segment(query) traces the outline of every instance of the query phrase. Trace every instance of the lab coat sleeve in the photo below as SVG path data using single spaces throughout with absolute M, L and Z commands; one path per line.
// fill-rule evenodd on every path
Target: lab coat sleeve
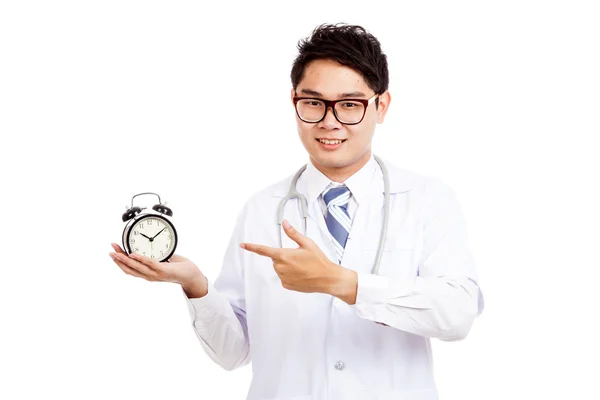
M 208 292 L 203 298 L 188 298 L 182 288 L 183 295 L 186 300 L 194 331 L 203 349 L 212 360 L 226 370 L 230 371 L 250 363 L 250 353 L 245 308 L 244 278 L 242 262 L 242 250 L 239 245 L 244 227 L 243 218 L 246 212 L 242 211 L 238 216 L 236 226 L 227 248 L 221 271 L 214 284 L 208 278 Z
M 453 190 L 437 178 L 429 178 L 422 206 L 423 230 L 423 251 L 419 263 L 418 275 L 411 279 L 402 279 L 359 272 L 356 302 L 354 307 L 359 316 L 387 326 L 422 336 L 436 338 L 446 341 L 463 340 L 467 335 L 475 318 L 483 311 L 483 296 L 478 284 L 474 259 L 469 248 L 465 222 L 461 209 Z

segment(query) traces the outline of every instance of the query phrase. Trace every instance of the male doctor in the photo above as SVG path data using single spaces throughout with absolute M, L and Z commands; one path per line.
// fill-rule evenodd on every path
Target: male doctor
M 176 254 L 165 264 L 134 254 L 128 257 L 116 243 L 111 256 L 125 273 L 151 281 L 170 281 L 181 285 L 200 344 L 213 361 L 230 371 L 252 362 L 253 375 L 247 400 L 308 400 L 391 399 L 432 400 L 438 398 L 432 367 L 430 338 L 451 341 L 464 339 L 483 308 L 483 299 L 478 285 L 475 264 L 468 244 L 465 223 L 454 191 L 437 178 L 423 175 L 386 163 L 390 182 L 390 211 L 388 229 L 377 275 L 373 271 L 383 221 L 384 187 L 382 170 L 370 149 L 376 124 L 382 123 L 390 105 L 387 62 L 378 40 L 358 25 L 321 25 L 298 45 L 299 52 L 291 71 L 292 86 L 290 104 L 295 108 L 299 137 L 309 156 L 306 170 L 300 175 L 296 188 L 308 200 L 306 235 L 299 199 L 286 202 L 282 228 L 276 223 L 277 207 L 288 192 L 293 174 L 250 197 L 239 214 L 219 275 L 212 283 L 193 262 Z

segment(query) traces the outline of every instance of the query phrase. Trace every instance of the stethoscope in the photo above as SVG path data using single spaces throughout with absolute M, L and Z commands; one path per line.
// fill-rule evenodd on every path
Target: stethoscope
M 302 215 L 304 222 L 304 235 L 306 235 L 307 227 L 307 201 L 304 195 L 303 195 L 296 190 L 296 185 L 299 178 L 306 168 L 306 164 L 297 171 L 292 180 L 288 194 L 281 200 L 278 207 L 277 218 L 279 237 L 279 243 L 280 247 L 283 247 L 282 240 L 281 227 L 283 220 L 283 214 L 285 205 L 290 199 L 297 198 L 301 201 Z M 381 257 L 383 252 L 383 248 L 389 219 L 389 205 L 390 189 L 388 172 L 383 161 L 378 156 L 374 155 L 374 158 L 377 162 L 382 170 L 384 185 L 384 216 L 378 250 L 372 272 L 374 274 L 378 273 L 379 266 Z

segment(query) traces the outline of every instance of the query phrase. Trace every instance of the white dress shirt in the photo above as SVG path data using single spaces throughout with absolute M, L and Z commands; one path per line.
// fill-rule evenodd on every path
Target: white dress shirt
M 279 247 L 276 207 L 288 191 L 293 174 L 251 197 L 239 213 L 220 273 L 214 282 L 209 280 L 208 294 L 201 298 L 186 299 L 195 332 L 203 349 L 212 360 L 228 371 L 251 363 L 253 375 L 246 400 L 369 400 L 386 399 L 434 400 L 438 398 L 433 372 L 430 338 L 448 341 L 460 340 L 466 337 L 474 320 L 483 311 L 483 298 L 477 282 L 475 263 L 470 251 L 463 217 L 454 192 L 438 178 L 425 176 L 393 165 L 384 160 L 390 175 L 390 221 L 378 275 L 372 274 L 383 218 L 383 178 L 378 163 L 371 157 L 368 163 L 345 182 L 352 194 L 348 209 L 353 222 L 340 265 L 358 272 L 357 304 L 350 305 L 332 296 L 320 293 L 302 293 L 283 288 L 269 258 L 241 249 L 238 244 L 246 242 Z M 309 162 L 297 185 L 298 191 L 306 196 L 308 203 L 307 235 L 336 263 L 336 252 L 324 218 L 326 210 L 321 194 L 331 182 Z M 299 200 L 293 198 L 285 206 L 284 217 L 302 233 L 303 227 Z M 296 244 L 281 230 L 283 248 L 297 248 Z

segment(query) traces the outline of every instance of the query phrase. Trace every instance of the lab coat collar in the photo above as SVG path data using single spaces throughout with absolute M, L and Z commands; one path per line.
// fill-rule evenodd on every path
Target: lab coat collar
M 350 177 L 343 182 L 347 186 L 358 205 L 365 199 L 376 171 L 376 162 L 372 153 L 370 158 L 364 166 Z M 319 196 L 332 182 L 331 180 L 315 167 L 311 160 L 309 161 L 305 173 L 307 189 L 307 203 L 312 204 Z
M 301 175 L 297 185 L 297 190 L 306 197 L 308 204 L 312 204 L 318 197 L 331 181 L 319 171 L 309 162 L 306 166 L 306 170 Z M 413 171 L 395 166 L 382 157 L 381 158 L 388 170 L 390 181 L 390 194 L 401 193 L 412 189 L 422 181 L 419 175 Z M 281 199 L 287 195 L 290 188 L 290 183 L 296 171 L 295 171 L 284 180 L 273 186 L 273 196 Z M 384 193 L 384 186 L 382 178 L 382 172 L 372 154 L 372 164 L 375 170 L 376 191 Z M 354 186 L 349 190 L 357 190 L 361 200 L 371 197 L 365 194 L 366 191 L 372 190 L 372 186 L 367 184 L 362 192 L 360 188 L 355 187 L 354 182 L 350 182 Z M 361 171 L 366 168 L 368 173 L 368 162 Z M 373 175 L 367 178 L 372 179 Z
M 346 181 L 353 186 L 349 190 L 356 190 L 358 199 L 366 204 L 376 202 L 377 206 L 367 208 L 371 211 L 357 212 L 353 226 L 363 226 L 373 213 L 377 213 L 379 205 L 383 206 L 384 183 L 381 169 L 372 155 L 368 163 L 356 175 L 356 179 Z M 307 200 L 307 216 L 313 220 L 325 236 L 329 235 L 325 220 L 316 200 L 321 193 L 331 181 L 320 172 L 310 162 L 306 165 L 306 169 L 301 175 L 298 181 L 296 189 Z M 416 172 L 397 167 L 380 157 L 389 172 L 390 186 L 390 195 L 408 191 L 423 181 Z M 282 199 L 287 196 L 290 189 L 290 183 L 296 172 L 274 186 L 274 197 Z M 352 228 L 349 237 L 358 244 L 362 234 L 358 228 Z M 298 203 L 298 212 L 302 212 Z M 281 238 L 285 242 L 287 237 Z

